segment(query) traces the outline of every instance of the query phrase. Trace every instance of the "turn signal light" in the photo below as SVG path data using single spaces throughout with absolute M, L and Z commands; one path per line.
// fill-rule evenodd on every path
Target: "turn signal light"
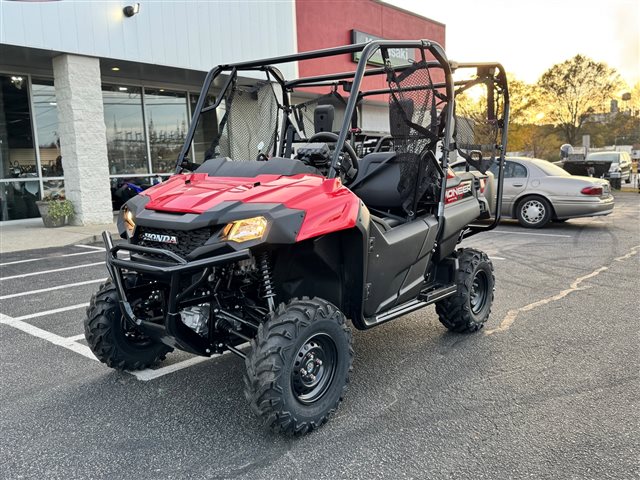
M 130 239 L 133 235 L 136 227 L 135 220 L 133 213 L 125 206 L 123 209 L 123 217 L 125 228 Z
M 582 194 L 587 195 L 599 196 L 603 194 L 603 188 L 600 186 L 590 186 L 583 188 L 581 191 Z

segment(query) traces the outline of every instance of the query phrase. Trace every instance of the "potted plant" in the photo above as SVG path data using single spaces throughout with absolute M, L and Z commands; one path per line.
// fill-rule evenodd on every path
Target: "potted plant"
M 63 195 L 57 195 L 53 196 L 47 196 L 41 201 L 36 202 L 45 227 L 59 227 L 64 226 L 75 213 L 73 205 L 69 200 L 65 199 Z

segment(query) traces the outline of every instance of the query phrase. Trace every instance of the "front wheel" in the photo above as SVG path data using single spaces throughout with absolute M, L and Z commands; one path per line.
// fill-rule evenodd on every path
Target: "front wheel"
M 259 327 L 257 335 L 251 343 L 251 350 L 246 359 L 245 395 L 252 409 L 267 427 L 277 432 L 292 435 L 300 435 L 310 432 L 324 424 L 340 404 L 346 392 L 353 359 L 352 338 L 344 315 L 332 304 L 319 298 L 292 300 L 288 305 L 281 304 L 273 316 Z
M 521 225 L 526 228 L 542 228 L 552 219 L 552 208 L 549 202 L 545 199 L 541 197 L 528 197 L 519 202 L 516 212 L 517 218 Z
M 91 299 L 84 325 L 86 341 L 98 360 L 117 370 L 137 370 L 149 367 L 163 360 L 172 348 L 146 337 L 128 322 L 121 312 L 116 287 L 109 279 Z M 130 285 L 135 281 L 130 277 L 125 277 L 125 284 Z
M 477 331 L 482 327 L 489 317 L 494 296 L 495 279 L 492 262 L 485 253 L 474 249 L 466 248 L 458 250 L 458 268 L 455 274 L 455 280 L 458 288 L 456 294 L 436 303 L 436 311 L 442 324 L 450 330 L 460 333 Z

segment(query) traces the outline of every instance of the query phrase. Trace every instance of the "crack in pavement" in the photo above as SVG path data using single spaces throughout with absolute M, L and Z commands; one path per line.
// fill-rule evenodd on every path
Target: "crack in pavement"
M 519 314 L 530 311 L 550 303 L 561 299 L 573 292 L 587 289 L 592 287 L 580 285 L 584 281 L 597 276 L 601 273 L 608 270 L 614 262 L 620 262 L 628 259 L 637 254 L 640 249 L 640 244 L 631 248 L 629 252 L 622 256 L 615 258 L 609 265 L 600 267 L 588 274 L 577 278 L 571 283 L 570 287 L 554 295 L 537 301 L 516 309 L 509 310 L 497 328 L 485 330 L 485 335 L 490 335 L 508 330 L 516 320 Z

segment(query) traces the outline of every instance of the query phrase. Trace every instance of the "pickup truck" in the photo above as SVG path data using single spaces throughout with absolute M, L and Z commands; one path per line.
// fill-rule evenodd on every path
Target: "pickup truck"
M 590 176 L 598 178 L 611 179 L 609 180 L 618 179 L 623 180 L 629 184 L 631 180 L 631 160 L 628 152 L 605 151 L 603 152 L 593 152 L 588 154 L 584 160 L 571 156 L 564 161 L 563 168 L 570 173 L 574 175 Z

